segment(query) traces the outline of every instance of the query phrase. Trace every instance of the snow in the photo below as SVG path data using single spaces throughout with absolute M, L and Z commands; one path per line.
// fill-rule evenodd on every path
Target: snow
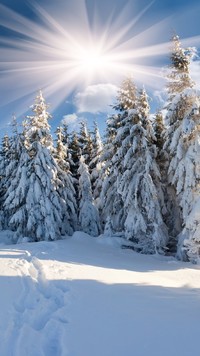
M 157 255 L 149 256 L 140 255 L 129 249 L 120 249 L 121 238 L 101 237 L 95 238 L 81 232 L 76 232 L 72 237 L 68 237 L 64 240 L 50 242 L 24 243 L 16 245 L 10 245 L 0 244 L 0 288 L 1 292 L 0 315 L 0 356 L 110 356 L 146 356 L 178 356 L 198 355 L 199 350 L 200 287 L 200 273 L 199 266 L 176 261 L 173 257 L 166 257 Z

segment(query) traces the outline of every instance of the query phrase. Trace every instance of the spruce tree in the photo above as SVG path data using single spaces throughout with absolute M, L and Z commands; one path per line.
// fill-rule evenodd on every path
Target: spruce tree
M 166 141 L 164 148 L 166 149 L 169 157 L 168 180 L 171 186 L 175 189 L 176 195 L 176 202 L 179 206 L 178 219 L 180 217 L 183 228 L 177 231 L 178 247 L 177 256 L 182 259 L 186 259 L 195 260 L 199 258 L 198 226 L 200 222 L 199 216 L 195 214 L 198 198 L 199 183 L 198 170 L 199 161 L 198 163 L 199 115 L 199 93 L 192 88 L 194 84 L 191 79 L 189 69 L 190 59 L 191 55 L 188 50 L 182 49 L 178 38 L 173 39 L 174 45 L 171 58 L 171 75 L 168 76 L 169 82 L 168 87 L 168 100 L 166 122 L 168 126 L 165 137 Z
M 92 145 L 91 160 L 89 163 L 89 169 L 91 177 L 92 191 L 99 196 L 98 188 L 97 186 L 98 180 L 102 166 L 101 157 L 103 149 L 103 146 L 97 123 L 95 121 L 94 125 L 94 129 L 92 141 Z
M 125 78 L 122 83 L 118 92 L 117 98 L 117 102 L 115 106 L 114 107 L 115 110 L 122 112 L 132 109 L 135 107 L 135 101 L 137 94 L 137 89 L 132 78 L 130 76 L 126 78 Z
M 69 154 L 71 167 L 71 171 L 74 178 L 78 179 L 78 175 L 79 161 L 81 155 L 78 138 L 77 133 L 73 131 L 70 136 L 68 148 L 69 148 Z
M 156 139 L 156 145 L 158 149 L 158 155 L 160 151 L 161 152 L 162 152 L 165 140 L 164 139 L 165 128 L 163 115 L 162 112 L 163 111 L 158 111 L 155 116 L 154 127 L 153 126 L 154 130 Z
M 174 133 L 172 141 L 169 147 L 170 157 L 169 174 L 170 182 L 176 188 L 177 201 L 180 207 L 181 211 L 182 222 L 183 228 L 179 235 L 177 256 L 184 260 L 188 259 L 195 262 L 200 258 L 200 216 L 198 212 L 200 205 L 200 190 L 199 188 L 200 174 L 199 170 L 200 162 L 200 92 L 191 89 L 182 94 L 180 99 L 182 111 L 179 117 L 179 124 Z
M 9 135 L 5 134 L 2 140 L 0 154 L 0 207 L 2 210 L 2 198 L 7 188 L 6 187 L 7 180 L 6 179 L 6 169 L 9 163 L 10 159 L 9 160 L 10 152 L 10 141 L 8 136 Z
M 114 145 L 113 144 L 113 140 L 116 136 L 116 130 L 118 118 L 117 115 L 114 115 L 108 119 L 106 123 L 107 123 L 106 133 L 105 137 L 105 141 L 102 152 L 100 156 L 99 161 L 100 169 L 98 177 L 96 180 L 94 189 L 93 194 L 95 202 L 95 204 L 98 208 L 100 213 L 102 227 L 105 223 L 104 218 L 104 216 L 106 197 L 107 188 L 106 188 L 111 165 L 112 164 L 111 160 L 113 156 L 115 149 Z
M 16 231 L 17 227 L 12 219 L 14 217 L 18 214 L 18 223 L 21 227 L 22 231 L 24 226 L 25 212 L 23 208 L 28 188 L 27 168 L 29 159 L 25 145 L 25 141 L 24 132 L 20 133 L 18 131 L 18 127 L 17 122 L 15 117 L 13 117 L 12 124 L 13 129 L 12 135 L 10 139 L 10 147 L 7 153 L 8 157 L 8 164 L 6 168 L 5 175 L 5 188 L 4 193 L 2 197 L 3 210 L 4 218 L 4 229 L 11 229 Z
M 92 144 L 92 140 L 90 132 L 89 133 L 87 125 L 85 121 L 81 121 L 80 124 L 80 130 L 78 135 L 78 139 L 79 147 L 81 154 L 84 158 L 86 164 L 89 165 L 90 161 L 91 163 L 92 155 L 92 151 L 93 149 Z
M 63 192 L 63 183 L 59 177 L 60 171 L 58 166 L 52 154 L 52 139 L 48 122 L 50 115 L 47 110 L 47 106 L 44 99 L 41 90 L 36 98 L 35 103 L 32 107 L 33 115 L 27 117 L 26 130 L 24 137 L 23 144 L 16 171 L 15 176 L 11 181 L 12 183 L 9 190 L 4 204 L 6 212 L 8 216 L 8 227 L 16 231 L 18 236 L 28 236 L 32 241 L 47 240 L 54 240 L 67 233 L 72 234 L 74 228 L 68 215 L 68 212 L 71 207 L 71 202 L 66 201 L 66 196 Z
M 170 58 L 171 62 L 170 69 L 168 75 L 168 81 L 167 88 L 170 100 L 170 101 L 177 95 L 175 94 L 181 93 L 184 89 L 191 88 L 192 88 L 194 84 L 190 77 L 189 70 L 190 61 L 192 54 L 193 49 L 184 49 L 181 47 L 181 43 L 178 35 L 174 35 L 171 40 L 172 44 L 171 54 Z
M 108 216 L 110 217 L 114 231 L 118 233 L 123 232 L 125 219 L 124 206 L 121 195 L 118 189 L 120 178 L 123 172 L 123 166 L 122 162 L 124 155 L 124 150 L 128 149 L 128 141 L 126 142 L 127 137 L 129 133 L 129 129 L 127 126 L 127 119 L 130 111 L 134 110 L 137 100 L 137 90 L 135 85 L 131 78 L 126 78 L 122 83 L 117 96 L 117 104 L 113 107 L 118 111 L 118 115 L 114 115 L 108 120 L 107 127 L 107 141 L 105 145 L 103 156 L 104 161 L 103 172 L 104 177 L 102 185 L 102 191 L 100 197 L 103 224 L 105 224 Z M 122 149 L 122 142 L 126 143 Z
M 152 125 L 149 118 L 149 107 L 146 93 L 143 89 L 139 95 L 136 109 L 129 112 L 124 128 L 128 133 L 122 142 L 121 151 L 125 153 L 122 163 L 122 174 L 119 181 L 118 188 L 123 200 L 125 217 L 125 237 L 133 241 L 135 249 L 143 253 L 164 253 L 168 240 L 166 227 L 163 221 L 159 197 L 160 173 L 158 166 L 156 162 L 157 151 L 154 144 L 155 138 L 153 131 Z
M 113 159 L 116 153 L 117 149 L 117 144 L 115 144 L 115 140 L 119 126 L 119 123 L 121 119 L 121 115 L 114 115 L 107 120 L 107 127 L 106 140 L 102 154 L 101 159 L 101 169 L 98 180 L 97 179 L 94 195 L 96 199 L 97 205 L 100 212 L 102 226 L 104 227 L 108 216 L 110 216 L 111 222 L 112 220 L 113 229 L 115 232 L 123 230 L 123 223 L 120 217 L 122 209 L 122 204 L 121 197 L 117 191 L 117 173 Z M 98 196 L 99 191 L 100 195 Z
M 161 180 L 161 184 L 159 185 L 160 189 L 159 195 L 161 207 L 162 209 L 162 213 L 167 226 L 168 226 L 169 222 L 168 220 L 172 218 L 170 217 L 169 219 L 169 213 L 168 209 L 171 210 L 168 206 L 168 201 L 169 197 L 167 193 L 167 177 L 168 161 L 168 157 L 167 153 L 164 149 L 164 144 L 165 142 L 164 137 L 166 129 L 164 124 L 164 120 L 162 111 L 158 111 L 155 115 L 154 121 L 153 124 L 153 128 L 155 136 L 155 142 L 154 140 L 157 150 L 157 152 L 156 161 L 158 165 L 160 170 Z
M 79 181 L 79 225 L 82 231 L 92 236 L 98 236 L 100 233 L 100 227 L 99 214 L 97 209 L 94 204 L 92 194 L 90 175 L 89 172 L 88 167 L 84 161 L 84 157 L 82 156 L 81 155 L 79 169 L 78 171 L 80 176 Z
M 56 152 L 55 159 L 57 163 L 58 167 L 58 177 L 60 181 L 60 185 L 59 186 L 58 191 L 60 195 L 67 203 L 67 208 L 65 214 L 65 224 L 71 227 L 68 231 L 69 235 L 76 229 L 77 225 L 77 212 L 76 193 L 75 189 L 76 181 L 73 177 L 70 169 L 70 165 L 67 156 L 68 153 L 67 144 L 68 143 L 64 144 L 64 138 L 63 131 L 62 127 L 58 127 L 56 131 L 57 138 L 56 143 Z

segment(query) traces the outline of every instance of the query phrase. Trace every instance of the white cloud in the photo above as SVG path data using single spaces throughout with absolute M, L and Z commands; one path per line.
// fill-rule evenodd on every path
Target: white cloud
M 85 88 L 85 90 L 81 92 L 78 92 L 75 97 L 75 103 L 77 107 L 77 111 L 80 113 L 81 112 L 87 112 L 94 113 L 107 112 L 111 111 L 111 109 L 110 105 L 112 105 L 113 101 L 116 96 L 118 88 L 115 85 L 107 83 L 109 84 L 103 84 L 91 85 Z
M 62 120 L 61 123 L 62 124 L 68 125 L 75 124 L 75 123 L 78 119 L 78 115 L 77 117 L 76 113 L 71 114 L 65 115 L 64 115 Z

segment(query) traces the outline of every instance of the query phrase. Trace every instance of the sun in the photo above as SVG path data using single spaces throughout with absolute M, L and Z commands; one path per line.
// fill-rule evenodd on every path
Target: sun
M 94 44 L 88 46 L 85 42 L 84 44 L 84 48 L 79 45 L 78 50 L 75 50 L 74 53 L 72 51 L 72 57 L 71 59 L 75 66 L 77 70 L 81 72 L 83 76 L 85 76 L 89 75 L 92 77 L 94 77 L 99 74 L 100 75 L 106 74 L 106 71 L 107 73 L 111 64 L 112 66 L 113 60 L 109 55 L 105 53 L 103 48 Z
M 88 48 L 88 49 L 83 51 L 82 55 L 81 55 L 79 60 L 80 62 L 80 64 L 86 71 L 93 72 L 97 70 L 97 71 L 103 69 L 106 65 L 106 59 L 105 57 L 98 48 L 92 47 L 93 48 Z
M 9 30 L 15 37 L 0 34 L 1 55 L 0 62 L 1 81 L 0 88 L 2 93 L 0 106 L 6 107 L 17 100 L 23 105 L 17 112 L 23 112 L 24 106 L 29 105 L 29 96 L 38 88 L 43 88 L 53 107 L 57 106 L 76 91 L 93 84 L 109 83 L 118 86 L 122 79 L 128 74 L 132 75 L 138 85 L 145 83 L 147 87 L 154 91 L 160 88 L 163 80 L 156 58 L 160 60 L 169 53 L 170 44 L 162 40 L 164 28 L 168 28 L 168 18 L 159 21 L 148 27 L 143 17 L 153 3 L 153 1 L 139 12 L 135 13 L 131 2 L 125 1 L 126 5 L 120 13 L 111 13 L 100 6 L 88 8 L 87 1 L 65 1 L 61 8 L 52 3 L 44 8 L 34 0 L 30 3 L 30 10 L 34 15 L 34 20 L 12 10 L 4 5 L 0 4 L 0 26 Z M 189 39 L 185 40 L 184 46 L 200 44 L 200 36 L 195 36 L 193 42 Z M 110 7 L 111 2 L 102 0 Z M 138 31 L 137 24 L 144 30 Z M 25 98 L 22 103 L 21 98 Z

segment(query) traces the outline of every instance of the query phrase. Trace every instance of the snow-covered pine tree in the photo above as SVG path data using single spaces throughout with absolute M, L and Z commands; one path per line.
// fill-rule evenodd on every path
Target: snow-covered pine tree
M 98 188 L 97 185 L 99 176 L 102 166 L 101 158 L 103 147 L 103 146 L 97 122 L 94 122 L 94 130 L 92 140 L 92 147 L 91 160 L 89 163 L 89 168 L 91 179 L 92 191 L 94 192 L 95 190 L 97 194 L 99 197 L 100 192 L 98 192 Z
M 70 138 L 71 136 L 69 132 L 68 131 L 68 125 L 64 123 L 62 127 L 60 127 L 61 133 L 60 139 L 62 142 L 63 148 L 65 151 L 65 160 L 69 166 L 69 169 L 71 172 L 74 167 L 75 163 L 74 163 L 71 155 L 69 145 L 70 147 Z M 77 160 L 78 161 L 79 161 L 78 157 Z
M 105 223 L 103 216 L 103 211 L 105 211 L 104 202 L 105 204 L 105 195 L 103 191 L 102 193 L 102 189 L 107 189 L 106 187 L 111 164 L 111 160 L 113 156 L 115 147 L 114 149 L 113 140 L 116 135 L 116 131 L 118 119 L 118 115 L 114 115 L 108 119 L 107 122 L 105 141 L 103 148 L 102 153 L 100 157 L 100 162 L 101 168 L 99 172 L 99 175 L 95 183 L 95 185 L 93 193 L 94 201 L 95 199 L 95 204 L 100 212 L 101 224 L 104 225 Z
M 78 141 L 81 154 L 84 158 L 86 164 L 89 165 L 90 161 L 91 163 L 92 155 L 92 151 L 93 149 L 92 144 L 92 140 L 90 132 L 88 130 L 87 124 L 85 121 L 81 121 L 80 124 L 80 130 L 78 136 Z
M 182 119 L 184 109 L 184 105 L 182 105 L 182 93 L 186 90 L 193 87 L 194 83 L 191 79 L 189 71 L 189 66 L 191 58 L 193 54 L 193 50 L 185 49 L 181 48 L 181 44 L 178 36 L 176 35 L 172 37 L 172 41 L 171 64 L 169 70 L 167 74 L 167 86 L 168 98 L 166 107 L 167 111 L 166 115 L 165 120 L 167 127 L 165 138 L 165 143 L 164 148 L 167 149 L 172 141 L 174 133 L 179 126 Z
M 143 89 L 139 95 L 136 108 L 129 111 L 124 128 L 128 134 L 124 138 L 122 142 L 122 153 L 124 147 L 124 158 L 122 162 L 123 170 L 118 185 L 118 191 L 122 197 L 126 219 L 125 222 L 125 237 L 133 241 L 135 249 L 143 253 L 163 253 L 166 247 L 168 239 L 166 226 L 163 221 L 158 193 L 158 187 L 160 183 L 160 172 L 156 160 L 157 151 L 154 142 L 155 138 L 151 122 L 149 118 L 149 107 L 146 93 Z
M 122 149 L 122 141 L 126 142 L 126 139 L 129 133 L 128 129 L 126 125 L 128 116 L 128 111 L 134 109 L 137 101 L 137 89 L 131 78 L 126 78 L 123 82 L 119 90 L 117 98 L 117 104 L 113 107 L 120 112 L 116 115 L 114 115 L 108 120 L 107 127 L 107 141 L 105 145 L 104 152 L 102 157 L 105 163 L 104 164 L 101 176 L 103 176 L 102 190 L 100 196 L 101 208 L 103 224 L 105 224 L 108 216 L 110 217 L 114 232 L 123 232 L 124 228 L 125 215 L 124 214 L 124 207 L 121 195 L 118 190 L 119 181 L 123 171 L 123 166 L 122 162 L 124 155 L 124 151 L 129 146 L 125 145 Z
M 69 132 L 68 125 L 64 123 L 62 127 L 62 141 L 65 147 L 66 146 L 68 149 L 69 141 L 70 136 L 68 130 Z
M 155 136 L 155 144 L 157 148 L 157 152 L 156 161 L 158 165 L 160 170 L 161 180 L 161 184 L 160 186 L 161 190 L 159 193 L 160 202 L 162 210 L 162 213 L 164 217 L 164 221 L 167 223 L 168 217 L 167 202 L 168 200 L 166 188 L 167 186 L 167 177 L 168 161 L 168 157 L 167 152 L 163 149 L 165 141 L 164 142 L 164 138 L 166 127 L 165 129 L 163 114 L 161 110 L 159 110 L 155 115 L 155 117 L 153 123 L 153 128 Z M 167 227 L 169 225 L 166 223 Z
M 79 176 L 78 173 L 79 163 L 80 157 L 81 155 L 80 150 L 77 133 L 73 131 L 71 135 L 70 134 L 69 145 L 68 143 L 70 161 L 71 169 L 72 174 L 74 178 L 78 181 Z
M 117 103 L 114 105 L 114 109 L 118 111 L 123 112 L 134 108 L 135 106 L 135 101 L 137 94 L 137 89 L 132 78 L 129 76 L 124 79 L 118 92 L 117 99 Z
M 79 225 L 82 231 L 92 236 L 98 236 L 100 233 L 100 227 L 99 214 L 97 209 L 94 204 L 92 194 L 90 175 L 89 172 L 88 167 L 84 161 L 84 157 L 82 156 L 81 155 L 79 169 L 78 171 L 80 176 L 79 181 Z
M 172 75 L 168 75 L 168 89 L 169 95 L 167 109 L 166 122 L 168 126 L 166 133 L 166 140 L 165 147 L 169 156 L 169 160 L 168 179 L 171 186 L 175 188 L 177 200 L 179 207 L 179 214 L 182 221 L 183 229 L 180 233 L 177 253 L 178 257 L 185 260 L 188 259 L 194 260 L 198 258 L 199 254 L 198 226 L 200 223 L 200 217 L 195 213 L 198 200 L 199 180 L 198 171 L 199 161 L 198 163 L 199 149 L 198 143 L 199 135 L 199 93 L 192 88 L 194 84 L 190 77 L 189 66 L 192 54 L 187 50 L 181 48 L 180 42 L 176 35 L 172 55 Z
M 156 140 L 156 145 L 158 149 L 158 156 L 160 156 L 162 152 L 164 144 L 164 138 L 165 128 L 163 115 L 162 111 L 159 110 L 155 115 L 155 119 L 153 127 L 154 129 Z M 161 159 L 163 158 L 161 157 L 160 157 Z
M 197 261 L 200 257 L 200 216 L 199 212 L 200 206 L 200 142 L 200 92 L 190 88 L 177 95 L 173 101 L 174 104 L 176 98 L 178 106 L 181 110 L 177 112 L 177 119 L 179 123 L 172 137 L 172 140 L 169 146 L 170 159 L 169 172 L 169 178 L 171 183 L 176 189 L 177 200 L 181 210 L 183 229 L 179 235 L 179 239 L 177 255 L 181 259 L 186 260 Z
M 180 220 L 177 216 L 177 211 L 179 211 L 179 207 L 177 205 L 175 188 L 170 184 L 168 184 L 169 153 L 164 149 L 165 144 L 166 132 L 166 127 L 164 124 L 164 117 L 162 111 L 158 111 L 155 116 L 154 126 L 154 130 L 156 139 L 155 144 L 157 148 L 157 155 L 156 160 L 160 170 L 161 178 L 161 185 L 157 186 L 159 190 L 161 188 L 159 195 L 160 203 L 162 210 L 163 219 L 168 229 L 169 242 L 167 246 L 169 253 L 176 253 L 177 241 L 176 237 L 177 235 L 177 231 L 180 231 L 181 227 L 180 224 Z
M 65 216 L 66 225 L 70 225 L 71 228 L 68 233 L 70 233 L 76 229 L 77 225 L 77 212 L 76 193 L 75 189 L 76 181 L 72 176 L 72 174 L 70 170 L 70 166 L 69 161 L 67 157 L 68 151 L 67 142 L 66 144 L 62 143 L 64 142 L 63 130 L 62 127 L 58 127 L 56 131 L 57 140 L 56 141 L 56 152 L 55 157 L 58 167 L 57 175 L 60 181 L 58 191 L 60 195 L 67 203 L 67 208 Z
M 6 169 L 9 163 L 9 159 L 10 145 L 9 138 L 7 134 L 5 134 L 2 140 L 0 154 L 0 208 L 2 208 L 2 197 L 5 193 L 6 185 Z
M 19 133 L 16 119 L 13 115 L 12 126 L 12 135 L 10 138 L 10 146 L 7 152 L 8 162 L 6 169 L 5 176 L 5 186 L 4 193 L 2 196 L 3 214 L 3 218 L 4 222 L 3 229 L 12 228 L 11 220 L 19 208 L 25 204 L 25 198 L 27 193 L 28 185 L 27 173 L 27 169 L 29 158 L 25 147 L 25 143 L 24 132 Z M 21 216 L 19 216 L 19 223 L 23 227 L 24 217 L 24 211 L 21 211 Z M 12 229 L 15 230 L 15 228 Z
M 67 161 L 67 147 L 65 143 L 64 145 L 64 141 L 63 128 L 60 126 L 58 126 L 55 133 L 56 133 L 56 144 L 55 151 L 54 155 L 56 159 L 63 171 L 68 172 L 70 169 L 69 163 Z
M 6 171 L 7 167 L 9 163 L 9 158 L 10 144 L 8 135 L 6 133 L 3 138 L 2 140 L 0 154 L 0 229 L 3 229 L 5 226 L 5 215 L 3 207 L 3 201 L 5 193 L 7 188 Z
M 74 231 L 67 214 L 70 203 L 65 200 L 65 196 L 62 191 L 63 183 L 59 177 L 59 168 L 55 160 L 52 155 L 52 138 L 50 134 L 50 128 L 48 122 L 50 115 L 47 111 L 47 107 L 41 91 L 40 91 L 36 98 L 35 103 L 31 108 L 34 114 L 27 117 L 25 140 L 26 150 L 23 149 L 19 161 L 15 177 L 12 181 L 12 185 L 8 191 L 7 197 L 4 206 L 9 217 L 8 226 L 20 235 L 28 237 L 35 241 L 44 240 L 54 240 L 67 233 L 70 234 Z
M 175 94 L 181 93 L 184 89 L 193 87 L 194 84 L 189 73 L 189 68 L 191 57 L 194 53 L 194 49 L 188 48 L 190 49 L 184 49 L 181 47 L 181 43 L 178 35 L 174 35 L 172 38 L 172 44 L 171 55 L 170 60 L 171 58 L 171 63 L 169 72 L 167 76 L 168 80 L 167 89 L 169 97 L 169 100 L 171 103 L 172 99 L 177 95 Z

